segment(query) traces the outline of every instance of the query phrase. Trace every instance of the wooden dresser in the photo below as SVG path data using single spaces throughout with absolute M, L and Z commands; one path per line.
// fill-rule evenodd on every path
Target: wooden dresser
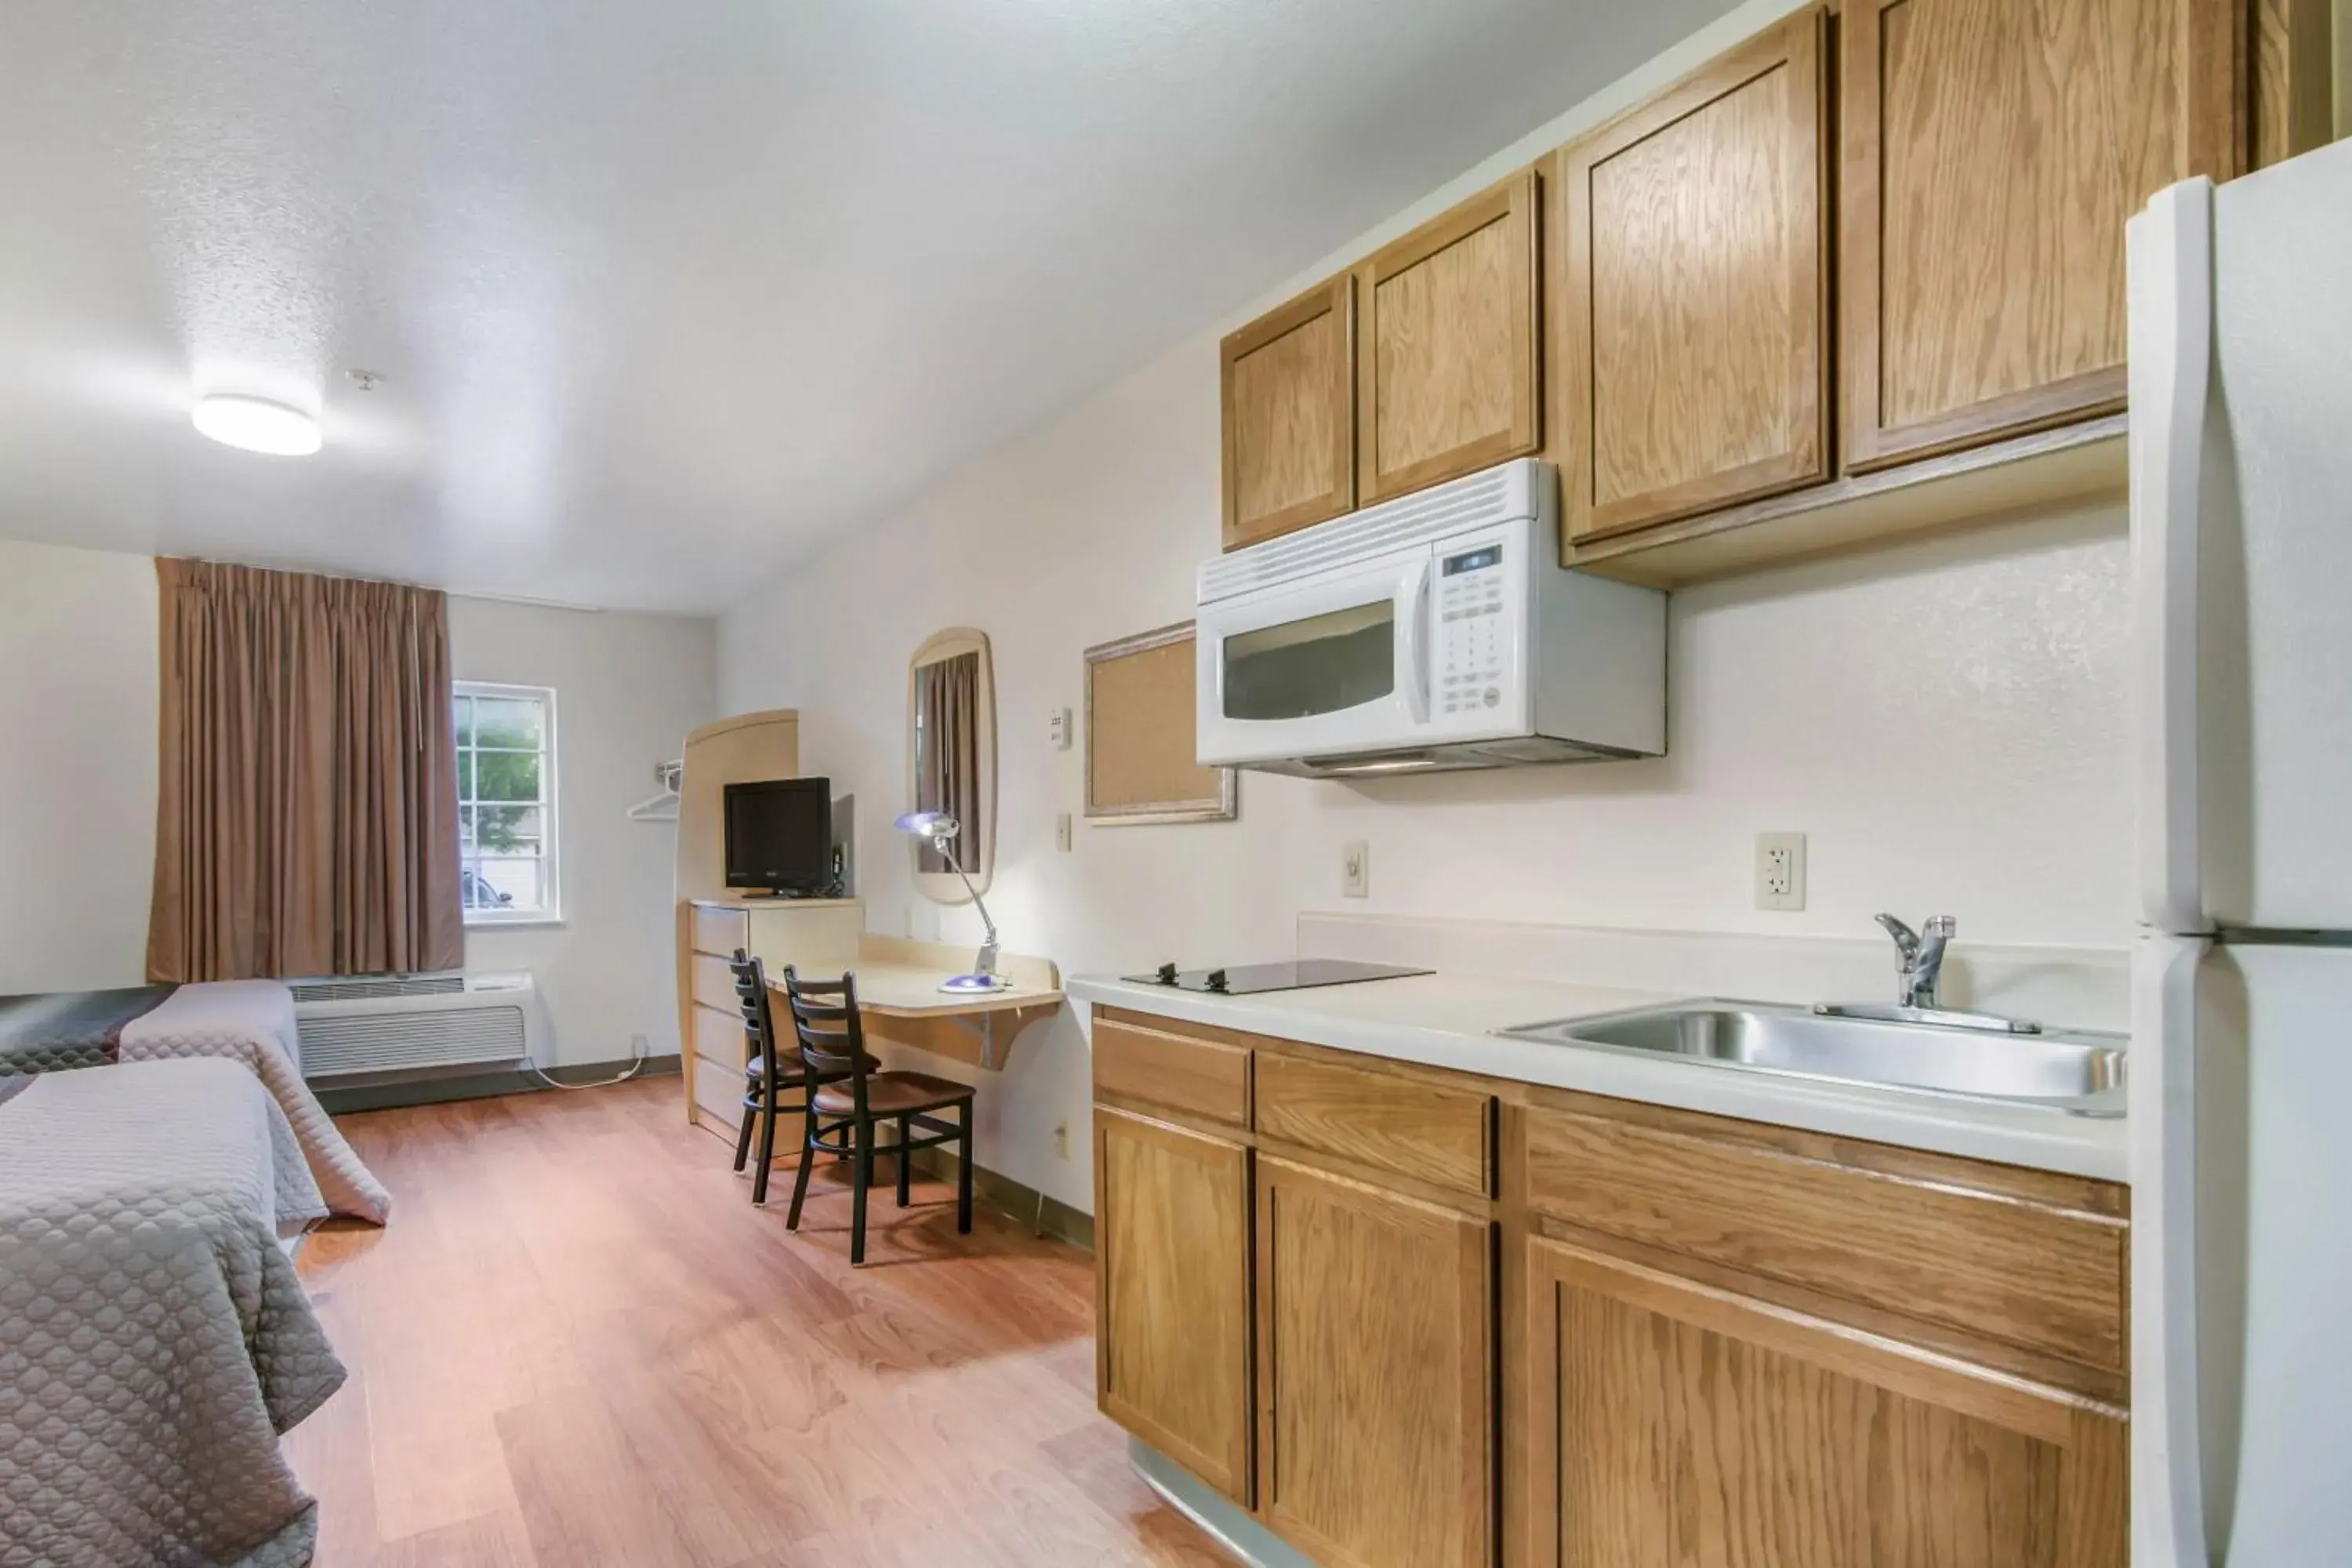
M 733 1142 L 739 1131 L 747 1044 L 730 962 L 738 947 L 762 960 L 772 979 L 780 980 L 784 965 L 793 963 L 813 976 L 836 976 L 857 966 L 865 909 L 858 900 L 690 900 L 687 914 L 687 1028 L 680 1053 L 690 1121 Z M 802 1134 L 797 1116 L 779 1125 L 777 1148 L 797 1151 Z

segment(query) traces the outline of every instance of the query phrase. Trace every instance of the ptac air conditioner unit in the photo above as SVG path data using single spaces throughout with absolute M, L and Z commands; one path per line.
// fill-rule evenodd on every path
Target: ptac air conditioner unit
M 291 982 L 305 1077 L 314 1081 L 350 1076 L 538 1059 L 546 1026 L 530 973 L 442 973 L 329 978 Z

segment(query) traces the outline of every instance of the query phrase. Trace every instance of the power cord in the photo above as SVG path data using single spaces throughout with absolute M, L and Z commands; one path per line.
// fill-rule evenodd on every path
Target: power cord
M 622 1072 L 612 1078 L 583 1083 L 569 1083 L 554 1079 L 531 1060 L 523 1062 L 524 1068 L 551 1088 L 568 1090 L 607 1088 L 627 1081 L 638 1075 L 647 1062 L 645 1037 L 638 1037 L 634 1046 L 630 1065 Z

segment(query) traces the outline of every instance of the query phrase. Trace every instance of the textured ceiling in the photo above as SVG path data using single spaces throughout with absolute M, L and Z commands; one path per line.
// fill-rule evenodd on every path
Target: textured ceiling
M 1212 322 L 1726 9 L 1727 0 L 7 0 L 0 7 L 0 536 L 331 569 L 578 603 L 710 612 L 735 602 L 765 574 Z M 189 403 L 203 391 L 252 392 L 320 412 L 329 447 L 315 458 L 264 458 L 212 446 L 188 426 Z M 383 373 L 372 394 L 345 378 L 353 366 Z

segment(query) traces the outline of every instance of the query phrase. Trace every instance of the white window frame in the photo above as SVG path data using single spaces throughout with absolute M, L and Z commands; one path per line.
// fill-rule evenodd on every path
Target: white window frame
M 470 928 L 511 928 L 562 925 L 562 920 L 558 763 L 559 744 L 557 693 L 553 688 L 459 680 L 452 682 L 451 700 L 463 697 L 533 700 L 541 704 L 544 718 L 541 748 L 541 783 L 543 858 L 547 898 L 544 909 L 522 910 L 464 909 L 464 924 Z M 461 812 L 468 803 L 461 790 L 459 806 Z M 473 749 L 461 743 L 459 752 Z

